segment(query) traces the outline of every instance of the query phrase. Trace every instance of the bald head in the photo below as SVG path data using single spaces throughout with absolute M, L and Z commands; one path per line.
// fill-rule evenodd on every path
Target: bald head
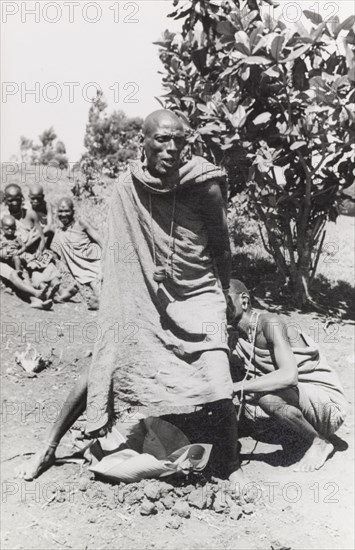
M 32 184 L 29 188 L 29 197 L 33 210 L 38 211 L 45 211 L 44 189 L 43 189 L 42 185 L 38 184 Z
M 1 225 L 3 233 L 7 239 L 15 239 L 16 237 L 16 221 L 14 217 L 10 215 L 4 215 L 1 221 Z
M 74 205 L 72 199 L 67 197 L 64 197 L 59 200 L 58 204 L 57 213 L 58 217 L 64 228 L 69 227 L 74 220 Z
M 19 216 L 21 212 L 22 206 L 23 197 L 21 187 L 16 184 L 9 184 L 5 189 L 5 201 L 10 213 L 14 215 Z
M 236 294 L 240 294 L 245 293 L 249 295 L 249 292 L 247 288 L 243 282 L 237 279 L 233 278 L 231 278 L 230 283 L 230 293 L 231 295 Z
M 250 311 L 251 307 L 250 300 L 250 294 L 247 288 L 244 283 L 237 279 L 233 278 L 230 281 L 229 297 L 227 315 L 229 322 L 238 322 L 242 319 L 246 312 Z
M 58 209 L 62 207 L 66 207 L 72 210 L 74 210 L 74 204 L 71 198 L 67 197 L 64 197 L 60 199 L 58 203 Z
M 18 196 L 22 198 L 22 191 L 19 185 L 15 184 L 10 184 L 5 187 L 5 197 L 9 197 L 9 196 L 13 197 L 14 196 Z
M 44 190 L 42 185 L 38 184 L 32 184 L 31 186 L 30 184 L 29 190 L 30 196 L 35 196 L 44 195 Z
M 145 137 L 151 135 L 159 128 L 163 128 L 167 126 L 170 128 L 171 125 L 183 132 L 184 132 L 184 127 L 182 122 L 180 118 L 173 112 L 169 110 L 165 109 L 160 109 L 155 111 L 148 115 L 144 121 L 142 130 Z
M 3 228 L 6 227 L 12 227 L 16 228 L 16 221 L 14 217 L 10 215 L 4 215 L 1 220 L 1 225 Z
M 144 145 L 144 150 L 146 162 L 148 170 L 154 177 L 165 178 L 170 176 L 178 170 L 180 163 L 180 158 L 182 150 L 185 144 L 185 134 L 183 124 L 179 117 L 171 111 L 162 109 L 153 112 L 146 118 L 143 125 Z

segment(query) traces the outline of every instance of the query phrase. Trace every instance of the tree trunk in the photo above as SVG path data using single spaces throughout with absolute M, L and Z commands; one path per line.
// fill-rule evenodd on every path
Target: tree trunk
M 312 261 L 312 245 L 308 231 L 303 237 L 304 242 L 302 244 L 302 256 L 298 258 L 296 269 L 291 274 L 291 281 L 295 304 L 298 308 L 303 308 L 306 303 L 310 301 L 310 297 L 308 287 L 311 275 Z M 302 236 L 298 235 L 298 239 L 302 238 Z

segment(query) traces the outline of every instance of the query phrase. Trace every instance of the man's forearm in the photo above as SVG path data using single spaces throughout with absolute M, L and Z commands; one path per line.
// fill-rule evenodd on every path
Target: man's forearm
M 256 393 L 273 392 L 282 390 L 288 388 L 297 384 L 297 381 L 294 376 L 292 372 L 285 372 L 281 370 L 279 370 L 266 374 L 256 379 L 251 380 L 247 381 L 243 384 L 244 392 L 247 393 Z M 240 391 L 242 383 L 238 382 L 235 386 L 236 391 Z
M 215 255 L 215 259 L 218 271 L 219 278 L 223 289 L 229 289 L 230 283 L 232 263 L 231 250 L 226 250 L 221 254 Z

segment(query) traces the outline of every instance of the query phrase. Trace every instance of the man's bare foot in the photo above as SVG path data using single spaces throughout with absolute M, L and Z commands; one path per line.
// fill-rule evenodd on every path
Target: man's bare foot
M 297 463 L 293 469 L 295 471 L 312 472 L 321 468 L 324 464 L 331 453 L 333 452 L 334 448 L 333 444 L 327 440 L 321 437 L 316 437 L 313 442 L 310 448 L 306 452 L 303 458 Z
M 37 298 L 31 297 L 30 307 L 38 309 L 42 309 L 47 310 L 51 309 L 51 308 L 53 304 L 52 300 L 47 300 L 43 301 Z
M 55 449 L 51 448 L 39 451 L 28 461 L 22 464 L 17 471 L 17 477 L 20 477 L 28 481 L 30 481 L 37 477 L 52 465 L 54 464 L 55 460 Z

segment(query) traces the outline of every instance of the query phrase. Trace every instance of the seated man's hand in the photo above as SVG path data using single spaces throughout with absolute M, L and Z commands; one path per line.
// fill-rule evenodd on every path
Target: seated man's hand
M 243 385 L 243 382 L 241 381 L 233 384 L 233 392 L 234 394 L 241 393 Z

